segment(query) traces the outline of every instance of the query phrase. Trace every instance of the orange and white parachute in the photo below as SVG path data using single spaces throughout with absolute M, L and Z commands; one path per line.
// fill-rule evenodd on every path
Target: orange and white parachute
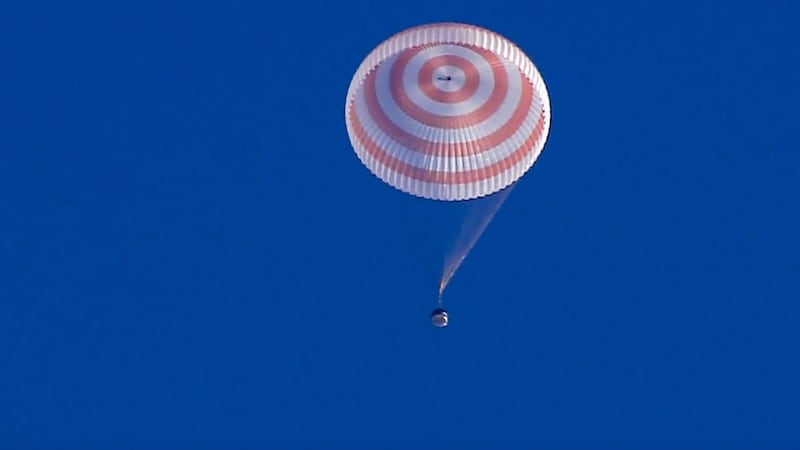
M 515 44 L 493 32 L 476 26 L 456 23 L 437 23 L 411 28 L 394 35 L 375 48 L 363 61 L 353 77 L 347 95 L 345 116 L 349 138 L 359 159 L 376 176 L 393 187 L 414 196 L 443 201 L 468 200 L 488 196 L 513 184 L 531 168 L 541 153 L 549 133 L 551 116 L 549 96 L 543 80 L 535 65 Z

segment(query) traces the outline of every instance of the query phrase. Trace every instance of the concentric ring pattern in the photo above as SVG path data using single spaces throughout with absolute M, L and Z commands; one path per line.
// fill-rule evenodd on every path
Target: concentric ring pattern
M 476 26 L 453 23 L 439 23 L 416 27 L 400 32 L 382 43 L 365 58 L 352 79 L 347 96 L 345 116 L 349 137 L 357 156 L 370 171 L 386 183 L 404 192 L 424 198 L 446 201 L 468 200 L 492 194 L 512 184 L 530 169 L 542 151 L 550 129 L 550 102 L 544 81 L 534 64 L 518 47 L 498 34 Z

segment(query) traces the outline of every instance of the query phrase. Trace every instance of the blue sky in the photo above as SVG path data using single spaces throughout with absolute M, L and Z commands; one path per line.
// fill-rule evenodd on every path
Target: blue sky
M 800 364 L 796 358 L 800 321 L 800 238 L 800 158 L 797 151 L 798 4 L 790 2 L 460 2 L 305 2 L 278 6 L 263 2 L 48 3 L 6 6 L 0 36 L 0 202 L 0 446 L 7 448 L 383 448 L 685 448 L 724 443 L 728 448 L 797 448 L 800 444 Z M 429 323 L 445 245 L 457 234 L 461 211 L 403 194 L 379 182 L 356 160 L 344 128 L 344 99 L 350 78 L 363 57 L 382 40 L 406 27 L 437 21 L 462 21 L 489 28 L 518 43 L 540 68 L 552 97 L 553 123 L 543 157 L 518 185 L 451 283 L 446 298 L 452 326 L 435 330 Z

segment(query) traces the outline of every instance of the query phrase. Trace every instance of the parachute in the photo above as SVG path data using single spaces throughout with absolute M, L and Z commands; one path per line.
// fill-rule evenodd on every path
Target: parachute
M 549 96 L 541 74 L 527 55 L 512 42 L 492 31 L 473 25 L 458 23 L 435 23 L 413 27 L 395 34 L 374 48 L 364 59 L 353 76 L 347 94 L 345 110 L 346 127 L 351 144 L 362 164 L 379 179 L 402 192 L 425 199 L 446 202 L 471 201 L 491 196 L 498 197 L 494 205 L 477 224 L 477 228 L 463 229 L 459 243 L 446 258 L 439 289 L 439 307 L 446 285 L 501 205 L 515 183 L 528 172 L 542 152 L 550 130 L 551 113 Z

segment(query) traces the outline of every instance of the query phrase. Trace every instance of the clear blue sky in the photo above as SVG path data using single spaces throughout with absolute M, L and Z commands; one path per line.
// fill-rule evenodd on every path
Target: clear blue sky
M 402 2 L 163 2 L 43 2 L 3 6 L 0 30 L 0 372 L 0 447 L 9 449 L 204 448 L 698 448 L 717 443 L 732 448 L 800 448 L 800 330 L 800 156 L 797 145 L 800 6 L 791 1 L 583 2 L 406 1 Z M 362 168 L 350 147 L 344 125 L 344 97 L 353 71 L 375 44 L 403 28 L 435 21 L 462 21 L 490 28 L 518 43 L 539 66 L 552 96 L 553 126 L 544 154 L 510 197 L 450 285 L 446 301 L 453 324 L 441 331 L 429 325 L 444 246 L 458 230 L 459 212 L 394 191 Z

